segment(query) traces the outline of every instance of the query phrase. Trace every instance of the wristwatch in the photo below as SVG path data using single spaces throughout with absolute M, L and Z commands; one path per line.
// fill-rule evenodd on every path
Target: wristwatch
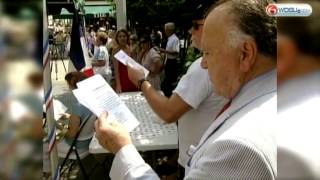
M 138 83 L 138 87 L 137 85 L 138 89 L 138 90 L 142 90 L 141 89 L 143 82 L 144 82 L 148 80 L 145 78 L 143 78 L 139 80 Z

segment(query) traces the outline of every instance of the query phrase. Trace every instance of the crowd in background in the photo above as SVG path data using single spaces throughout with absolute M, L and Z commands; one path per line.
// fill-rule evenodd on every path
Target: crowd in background
M 126 66 L 118 62 L 113 56 L 121 49 L 136 61 L 141 64 L 150 71 L 148 78 L 159 91 L 161 88 L 161 84 L 160 75 L 162 71 L 162 66 L 164 62 L 164 55 L 159 50 L 162 39 L 162 35 L 161 31 L 145 29 L 140 33 L 136 33 L 130 32 L 124 29 L 116 30 L 111 29 L 107 30 L 103 26 L 96 30 L 92 25 L 86 28 L 86 40 L 89 53 L 93 60 L 92 66 L 95 74 L 102 74 L 105 78 L 114 88 L 118 93 L 132 91 L 137 91 L 137 89 L 130 81 L 127 76 L 127 71 Z M 100 60 L 104 60 L 106 62 L 101 64 L 94 63 Z
M 157 90 L 162 90 L 168 96 L 170 96 L 178 77 L 177 66 L 177 62 L 179 58 L 179 52 L 181 47 L 179 38 L 175 34 L 175 26 L 173 23 L 169 23 L 163 27 L 163 33 L 161 28 L 157 27 L 152 28 L 148 27 L 137 30 L 131 32 L 124 29 L 116 30 L 114 26 L 107 29 L 105 25 L 100 27 L 92 25 L 87 25 L 85 29 L 85 39 L 89 54 L 91 64 L 94 74 L 101 74 L 105 79 L 118 93 L 123 92 L 137 91 L 137 89 L 130 81 L 127 76 L 127 71 L 125 66 L 117 61 L 114 56 L 119 50 L 123 50 L 125 52 L 136 61 L 150 71 L 148 78 L 147 78 Z M 49 37 L 50 51 L 52 59 L 68 59 L 68 55 L 70 51 L 71 37 L 71 30 L 70 25 L 62 25 L 58 23 L 49 30 Z M 168 47 L 167 41 L 173 35 L 176 37 L 172 40 L 175 43 L 169 42 L 175 50 L 169 53 L 164 50 Z M 171 59 L 168 61 L 169 69 L 165 68 L 166 59 Z

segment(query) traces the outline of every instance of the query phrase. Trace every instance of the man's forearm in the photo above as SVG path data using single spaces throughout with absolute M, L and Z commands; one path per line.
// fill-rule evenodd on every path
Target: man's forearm
M 142 91 L 149 104 L 155 113 L 163 120 L 168 123 L 170 123 L 174 122 L 172 118 L 171 117 L 170 109 L 169 98 L 160 94 L 159 92 L 154 89 L 148 81 L 144 81 L 141 87 L 141 89 Z

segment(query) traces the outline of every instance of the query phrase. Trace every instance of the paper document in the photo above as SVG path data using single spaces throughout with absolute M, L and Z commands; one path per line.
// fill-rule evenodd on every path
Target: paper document
M 126 127 L 131 132 L 135 127 L 139 125 L 139 121 L 136 118 L 120 98 L 103 78 L 101 75 L 96 75 L 78 83 L 77 82 L 78 89 L 73 90 L 73 92 L 78 101 L 99 117 L 103 111 L 107 111 L 110 117 L 108 119 L 115 119 Z
M 130 64 L 132 66 L 139 69 L 143 69 L 145 76 L 146 79 L 149 73 L 149 70 L 148 70 L 144 67 L 138 63 L 124 52 L 125 51 L 121 50 L 113 56 L 115 57 L 115 58 L 123 64 L 126 65 Z
M 54 118 L 56 121 L 60 119 L 65 112 L 66 114 L 66 112 L 68 108 L 61 102 L 59 100 L 53 99 L 54 116 Z

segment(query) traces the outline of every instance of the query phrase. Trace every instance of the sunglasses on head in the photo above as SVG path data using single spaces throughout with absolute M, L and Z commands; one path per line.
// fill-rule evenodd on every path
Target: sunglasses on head
M 205 25 L 202 23 L 198 23 L 194 21 L 192 23 L 192 27 L 194 30 L 198 30 L 200 27 L 201 26 Z

